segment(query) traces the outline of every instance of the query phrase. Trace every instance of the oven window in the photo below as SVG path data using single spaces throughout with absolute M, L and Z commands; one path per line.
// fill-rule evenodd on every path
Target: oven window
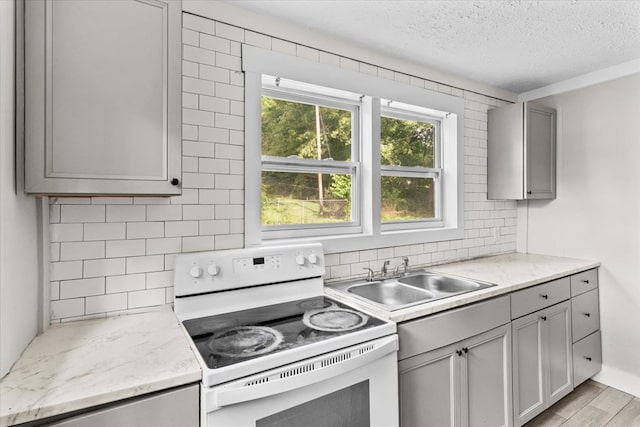
M 317 427 L 370 427 L 370 416 L 369 381 L 367 380 L 318 398 L 261 419 L 256 421 L 256 427 L 287 427 L 294 426 Z

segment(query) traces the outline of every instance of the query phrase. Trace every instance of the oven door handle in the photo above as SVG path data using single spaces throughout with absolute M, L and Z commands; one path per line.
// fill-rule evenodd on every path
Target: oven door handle
M 369 351 L 360 353 L 345 360 L 321 367 L 323 361 L 336 357 L 348 352 L 353 351 L 366 346 L 361 345 L 351 349 L 333 352 L 311 361 L 304 362 L 290 366 L 280 372 L 290 372 L 300 366 L 314 365 L 314 369 L 298 374 L 278 378 L 249 386 L 243 385 L 248 379 L 243 382 L 236 382 L 228 386 L 229 388 L 222 387 L 216 391 L 214 404 L 218 407 L 226 406 L 271 396 L 300 388 L 344 374 L 371 363 L 389 354 L 398 351 L 397 336 L 383 338 L 375 343 L 380 345 Z M 277 372 L 271 375 L 278 375 Z

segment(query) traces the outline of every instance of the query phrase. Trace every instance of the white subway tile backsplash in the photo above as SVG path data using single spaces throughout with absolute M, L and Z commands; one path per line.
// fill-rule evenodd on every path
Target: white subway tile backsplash
M 229 234 L 230 232 L 230 227 L 229 220 L 205 220 L 199 222 L 200 235 L 206 235 Z
M 86 314 L 92 314 L 106 312 L 110 312 L 119 310 L 123 310 L 127 308 L 127 293 L 114 293 L 100 296 L 86 297 Z
M 75 298 L 73 299 L 67 299 L 63 300 L 51 301 L 50 307 L 52 320 L 64 318 L 69 317 L 80 316 L 84 314 L 85 306 L 85 298 Z
M 227 54 L 219 52 L 216 52 L 215 57 L 215 65 L 218 67 L 235 71 L 241 71 L 242 67 L 241 59 L 240 57 Z
M 75 223 L 98 222 L 105 222 L 105 205 L 61 205 L 61 223 Z M 86 200 L 90 202 L 90 199 Z
M 137 205 L 117 205 L 113 206 L 107 206 L 106 213 L 106 218 L 107 222 L 117 222 L 140 221 L 144 221 L 146 216 L 146 210 L 145 206 Z
M 68 279 L 77 279 L 83 277 L 83 261 L 69 261 L 67 262 L 52 262 L 50 265 L 50 280 L 55 281 L 63 280 Z
M 124 257 L 145 255 L 146 251 L 146 243 L 145 239 L 138 239 L 136 240 L 115 240 L 106 242 L 106 258 Z
M 165 293 L 164 289 L 152 289 L 148 290 L 134 291 L 128 293 L 128 308 L 135 308 L 151 306 L 160 305 L 165 303 Z
M 215 188 L 215 176 L 211 174 L 207 173 L 183 173 L 183 187 L 188 188 L 194 189 L 205 188 Z
M 55 282 L 50 282 L 50 299 L 51 301 L 58 300 L 60 297 L 60 282 L 58 281 L 53 281 Z
M 182 13 L 182 19 L 183 27 L 199 32 L 209 34 L 215 34 L 215 21 L 197 16 L 186 13 Z
M 49 220 L 50 224 L 60 223 L 60 205 L 50 205 L 49 208 Z
M 60 243 L 50 243 L 49 246 L 49 261 L 51 262 L 55 262 L 60 261 Z
M 207 251 L 216 249 L 215 246 L 214 236 L 197 236 L 193 237 L 183 237 L 182 248 L 183 252 Z
M 174 237 L 172 238 L 147 239 L 146 244 L 146 254 L 151 255 L 171 253 L 181 253 L 181 243 L 182 241 L 180 237 Z
M 124 258 L 111 258 L 113 259 L 91 260 L 83 261 L 83 276 L 81 277 L 87 278 L 103 276 L 110 276 L 114 275 L 125 274 L 125 262 Z
M 105 241 L 96 241 L 94 242 L 64 242 L 60 244 L 60 260 L 63 261 L 78 260 L 102 258 L 105 256 Z
M 160 237 L 164 237 L 164 222 L 132 222 L 127 224 L 127 239 L 151 238 Z
M 199 95 L 199 107 L 201 110 L 213 112 L 230 113 L 230 101 L 227 99 L 218 98 L 204 95 Z
M 214 157 L 215 144 L 207 142 L 200 142 L 184 141 L 183 144 L 183 156 L 206 157 Z
M 165 237 L 172 237 L 193 236 L 198 235 L 198 221 L 169 221 L 165 223 Z
M 258 33 L 251 31 L 245 30 L 245 43 L 251 45 L 270 50 L 271 48 L 271 37 Z
M 198 78 L 206 80 L 216 82 L 226 83 L 230 83 L 230 75 L 231 71 L 229 69 L 221 68 L 202 64 L 198 64 Z
M 185 45 L 183 48 L 183 59 L 189 61 L 211 65 L 215 65 L 215 52 L 208 50 L 192 46 Z M 193 92 L 189 88 L 185 88 L 184 85 L 185 81 L 183 79 L 183 90 L 189 92 Z
M 278 52 L 292 55 L 296 56 L 296 44 L 288 41 L 276 38 L 272 38 L 272 50 Z
M 147 205 L 147 221 L 161 221 L 182 220 L 182 206 L 178 205 Z
M 130 257 L 126 259 L 126 273 L 129 274 L 146 272 L 159 271 L 164 270 L 164 255 L 154 255 L 152 256 Z
M 199 33 L 196 31 L 185 28 L 183 28 L 182 31 L 182 43 L 185 44 L 195 46 L 199 46 Z
M 193 109 L 183 108 L 183 122 L 187 124 L 199 125 L 206 126 L 213 126 L 215 122 L 215 113 L 206 111 L 195 110 Z M 212 85 L 214 84 L 210 83 Z
M 116 276 L 111 276 L 106 278 L 106 293 L 109 294 L 125 292 L 145 289 L 146 280 L 145 273 L 140 273 L 138 274 L 132 274 Z
M 199 140 L 202 141 L 218 143 L 228 143 L 230 139 L 230 130 L 226 129 L 211 127 L 204 127 L 200 126 L 200 135 Z
M 220 22 L 216 22 L 216 35 L 220 37 L 239 42 L 241 43 L 244 42 L 244 29 L 226 24 Z
M 183 205 L 183 219 L 188 220 L 198 220 L 215 219 L 215 209 L 213 205 Z
M 97 277 L 99 278 L 83 279 L 64 281 L 60 281 L 60 299 L 66 299 L 96 295 L 100 295 L 105 293 L 105 277 Z
M 244 236 L 240 234 L 229 234 L 225 235 L 215 235 L 215 249 L 218 250 L 232 249 L 241 248 L 244 246 Z
M 83 240 L 83 224 L 50 224 L 50 238 L 51 242 L 81 241 Z
M 199 34 L 199 47 L 209 50 L 214 51 L 226 53 L 230 53 L 230 40 L 206 34 Z
M 160 272 L 154 272 L 146 273 L 146 289 L 152 289 L 173 286 L 174 282 L 174 271 L 162 271 Z

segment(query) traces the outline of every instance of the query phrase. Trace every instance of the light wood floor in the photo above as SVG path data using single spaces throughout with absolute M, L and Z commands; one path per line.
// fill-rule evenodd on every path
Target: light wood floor
M 527 427 L 631 427 L 640 427 L 640 398 L 593 381 L 589 379 L 568 395 L 525 425 Z

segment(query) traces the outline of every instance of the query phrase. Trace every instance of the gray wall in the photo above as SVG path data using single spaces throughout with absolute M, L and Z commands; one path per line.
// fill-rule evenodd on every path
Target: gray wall
M 0 2 L 0 377 L 5 375 L 26 346 L 36 334 L 38 318 L 38 289 L 37 218 L 35 198 L 16 194 L 15 164 L 14 97 L 14 19 L 15 0 Z
M 597 260 L 602 262 L 600 273 L 600 302 L 603 350 L 603 370 L 595 379 L 633 394 L 640 395 L 640 279 L 640 118 L 640 73 L 560 95 L 545 98 L 541 101 L 558 109 L 558 140 L 557 199 L 550 201 L 530 201 L 528 207 L 528 226 L 525 235 L 518 234 L 518 239 L 528 239 L 528 252 Z

